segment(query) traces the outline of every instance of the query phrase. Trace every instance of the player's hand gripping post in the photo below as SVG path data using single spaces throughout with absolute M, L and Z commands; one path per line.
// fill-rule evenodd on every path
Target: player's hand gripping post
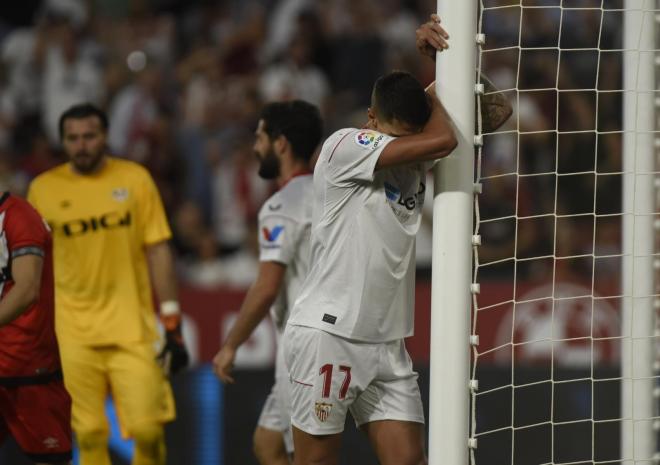
M 437 14 L 431 14 L 430 20 L 420 26 L 416 31 L 416 45 L 420 54 L 427 56 L 434 60 L 438 51 L 440 52 L 449 48 L 448 40 L 450 36 L 440 24 L 441 20 Z
M 169 312 L 161 310 L 161 320 L 165 329 L 165 343 L 161 352 L 158 356 L 158 360 L 166 375 L 176 374 L 188 365 L 189 361 L 189 355 L 184 343 L 182 335 L 182 325 L 181 314 L 179 311 L 173 312 Z M 160 307 L 165 308 L 168 303 L 179 305 L 175 302 L 166 302 Z
M 511 104 L 503 93 L 482 73 L 480 73 L 481 80 L 484 85 L 484 93 L 481 99 L 481 117 L 482 125 L 481 129 L 483 133 L 493 132 L 504 124 L 513 113 L 513 109 Z M 435 61 L 437 52 L 442 52 L 448 48 L 448 43 L 449 35 L 440 24 L 440 17 L 435 14 L 431 14 L 430 20 L 420 26 L 416 32 L 416 45 L 420 54 L 429 57 Z

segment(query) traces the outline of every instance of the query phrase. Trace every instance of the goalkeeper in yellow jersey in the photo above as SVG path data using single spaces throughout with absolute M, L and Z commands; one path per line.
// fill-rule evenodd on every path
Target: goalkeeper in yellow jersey
M 104 401 L 110 393 L 115 403 L 123 432 L 135 440 L 134 465 L 161 465 L 166 463 L 163 424 L 175 418 L 173 398 L 167 375 L 184 367 L 188 362 L 188 355 L 182 341 L 173 260 L 168 243 L 171 233 L 156 186 L 146 169 L 136 163 L 111 157 L 106 152 L 107 116 L 99 109 L 87 103 L 69 108 L 60 118 L 59 129 L 63 147 L 70 161 L 35 178 L 29 188 L 28 199 L 52 227 L 54 251 L 56 333 L 59 341 L 65 385 L 73 400 L 72 424 L 78 443 L 82 465 L 111 465 L 107 444 L 109 431 L 104 412 Z M 165 341 L 160 340 L 152 299 L 151 279 L 160 304 L 160 316 L 166 329 Z

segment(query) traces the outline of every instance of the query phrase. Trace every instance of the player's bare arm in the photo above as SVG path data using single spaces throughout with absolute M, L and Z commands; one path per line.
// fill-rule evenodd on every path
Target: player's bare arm
M 176 279 L 173 255 L 169 244 L 166 240 L 147 246 L 147 256 L 154 287 L 160 303 L 160 314 L 166 333 L 166 342 L 163 351 L 158 357 L 166 374 L 175 373 L 185 367 L 188 363 L 189 357 L 184 345 L 181 330 L 181 313 L 178 302 Z
M 18 317 L 33 304 L 39 299 L 43 261 L 42 257 L 31 254 L 27 254 L 12 259 L 12 278 L 15 284 L 11 289 L 0 301 L 0 326 L 4 326 Z
M 481 98 L 481 106 L 482 132 L 493 132 L 504 124 L 512 114 L 513 110 L 511 104 L 504 94 L 482 73 L 480 73 L 481 79 L 484 85 L 484 94 Z
M 450 154 L 457 145 L 457 141 L 450 118 L 435 93 L 431 90 L 428 101 L 431 106 L 431 114 L 427 123 L 420 132 L 411 131 L 404 127 L 394 127 L 395 131 L 385 131 L 393 135 L 400 136 L 384 148 L 376 164 L 376 170 L 394 166 L 436 160 Z M 440 18 L 436 15 L 432 15 L 431 20 L 418 29 L 416 44 L 421 53 L 431 56 L 435 56 L 436 49 L 444 50 L 449 47 L 448 43 L 449 35 L 440 24 Z
M 155 291 L 158 297 L 159 301 L 177 301 L 177 291 L 176 278 L 173 255 L 170 247 L 168 241 L 162 241 L 151 245 L 147 246 L 147 257 Z
M 482 73 L 479 74 L 484 85 L 484 94 L 481 100 L 481 106 L 482 132 L 492 132 L 504 124 L 511 115 L 513 110 L 511 104 L 502 92 Z M 440 24 L 440 16 L 433 14 L 428 22 L 421 25 L 416 32 L 416 45 L 420 54 L 427 56 L 435 61 L 437 52 L 438 51 L 442 52 L 448 48 L 447 40 L 449 36 Z
M 233 383 L 234 379 L 231 374 L 237 349 L 248 339 L 254 330 L 267 314 L 277 296 L 284 281 L 286 267 L 282 264 L 272 261 L 260 262 L 257 278 L 248 291 L 240 309 L 238 318 L 229 333 L 221 349 L 214 358 L 213 367 L 217 376 L 225 383 Z

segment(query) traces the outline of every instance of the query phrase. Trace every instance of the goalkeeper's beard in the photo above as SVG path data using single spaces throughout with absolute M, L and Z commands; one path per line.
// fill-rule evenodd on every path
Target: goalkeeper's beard
M 261 178 L 268 180 L 272 180 L 278 178 L 280 174 L 280 163 L 279 159 L 271 148 L 264 156 L 260 156 L 260 154 L 256 154 L 260 161 L 258 173 Z
M 96 152 L 82 150 L 72 155 L 71 162 L 78 172 L 84 174 L 89 174 L 95 172 L 99 167 L 103 159 L 105 149 Z

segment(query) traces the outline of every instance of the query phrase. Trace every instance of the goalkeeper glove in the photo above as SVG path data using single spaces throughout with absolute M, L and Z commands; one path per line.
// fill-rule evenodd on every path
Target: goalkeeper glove
M 189 362 L 189 355 L 183 341 L 181 326 L 181 317 L 179 313 L 170 315 L 161 315 L 161 320 L 165 328 L 165 344 L 161 352 L 157 357 L 166 375 L 175 374 L 187 366 Z

